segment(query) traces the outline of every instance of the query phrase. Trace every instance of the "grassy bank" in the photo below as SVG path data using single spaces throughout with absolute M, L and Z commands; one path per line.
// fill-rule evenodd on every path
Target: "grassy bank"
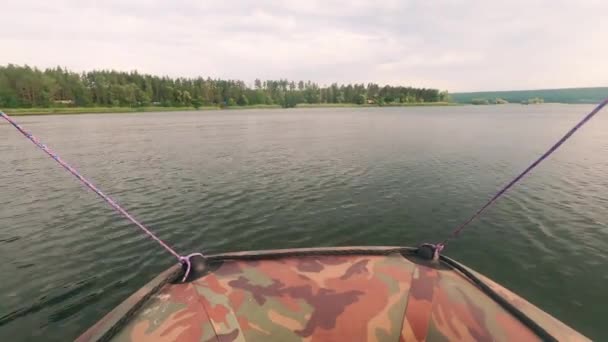
M 220 109 L 231 110 L 237 110 L 256 109 L 279 109 L 283 108 L 282 106 L 278 105 L 273 105 L 260 104 L 256 105 L 236 106 L 227 106 Z
M 11 108 L 4 110 L 7 114 L 14 116 L 37 115 L 52 115 L 59 114 L 63 115 L 76 114 L 91 114 L 114 113 L 133 113 L 156 112 L 189 111 L 228 110 L 265 109 L 281 109 L 281 105 L 251 105 L 249 106 L 230 106 L 226 107 L 208 106 L 197 109 L 190 107 L 161 107 L 157 106 L 143 107 L 72 107 L 50 108 Z M 296 108 L 351 108 L 378 107 L 378 105 L 372 104 L 366 104 L 362 105 L 345 103 L 323 103 L 319 104 L 298 104 Z M 428 102 L 426 103 L 393 103 L 383 105 L 387 107 L 433 106 L 441 106 L 456 105 L 458 104 L 443 102 Z
M 25 115 L 41 115 L 64 114 L 82 114 L 105 113 L 127 113 L 150 112 L 184 111 L 191 111 L 196 109 L 189 107 L 67 107 L 65 108 L 24 108 L 6 109 L 5 112 L 10 115 L 16 116 Z M 212 110 L 219 109 L 218 107 L 203 107 L 199 110 Z
M 380 106 L 376 104 L 364 104 L 362 105 L 350 103 L 331 103 L 309 104 L 298 104 L 295 108 L 351 108 L 374 107 L 406 107 L 429 106 L 440 106 L 461 105 L 456 103 L 442 102 L 420 102 L 416 103 L 390 103 L 384 104 Z
M 221 110 L 235 110 L 258 109 L 272 109 L 283 108 L 279 105 L 252 105 L 250 106 L 230 106 L 221 108 L 217 106 L 207 106 L 196 109 L 192 107 L 161 107 L 157 106 L 143 107 L 73 107 L 51 108 L 10 108 L 3 111 L 13 116 L 38 115 L 52 115 L 59 114 L 63 115 L 76 114 L 128 113 L 161 112 L 184 111 L 198 111 Z
M 393 103 L 385 104 L 382 106 L 389 107 L 407 107 L 426 106 L 453 106 L 462 105 L 458 103 L 448 102 L 421 102 L 419 103 Z
M 342 108 L 363 107 L 377 107 L 377 105 L 371 105 L 367 104 L 361 105 L 349 103 L 321 103 L 313 104 L 301 103 L 296 105 L 296 108 Z

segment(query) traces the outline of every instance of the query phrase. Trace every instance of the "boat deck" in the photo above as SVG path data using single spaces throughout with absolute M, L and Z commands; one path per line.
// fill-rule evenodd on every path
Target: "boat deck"
M 387 247 L 351 247 L 326 249 L 304 249 L 222 254 L 209 257 L 209 263 L 203 275 L 188 283 L 170 282 L 180 271 L 178 265 L 169 269 L 132 296 L 79 338 L 79 342 L 106 339 L 114 341 L 423 341 L 527 341 L 542 340 L 541 336 L 480 289 L 479 285 L 444 261 L 432 262 L 416 257 L 409 248 Z M 466 269 L 552 336 L 562 341 L 588 340 L 577 332 L 518 296 L 482 275 Z

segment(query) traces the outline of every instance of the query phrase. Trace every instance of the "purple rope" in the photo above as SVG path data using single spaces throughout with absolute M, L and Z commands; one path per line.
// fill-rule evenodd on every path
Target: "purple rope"
M 27 131 L 6 114 L 0 111 L 0 116 L 7 121 L 32 142 L 52 158 L 65 169 L 73 175 L 85 185 L 99 196 L 113 208 L 138 227 L 151 238 L 161 245 L 166 250 L 178 259 L 178 261 L 184 264 L 186 268 L 186 272 L 183 279 L 184 281 L 187 277 L 191 268 L 190 257 L 197 255 L 203 256 L 199 253 L 189 255 L 184 257 L 179 254 L 166 243 L 159 238 L 140 222 L 136 219 L 124 209 L 115 201 L 100 190 L 88 180 L 83 177 L 79 172 L 64 161 L 48 147 Z
M 436 245 L 439 253 L 451 239 L 458 237 L 462 230 L 478 217 L 499 198 L 514 185 L 544 160 L 554 152 L 576 132 L 580 128 L 608 104 L 608 97 L 601 102 L 597 106 L 550 148 L 515 178 L 501 189 L 484 205 L 467 220 L 461 224 L 442 242 Z

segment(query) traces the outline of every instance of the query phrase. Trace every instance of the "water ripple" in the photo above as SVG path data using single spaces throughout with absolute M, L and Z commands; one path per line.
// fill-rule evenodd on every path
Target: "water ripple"
M 509 107 L 405 108 L 350 110 L 304 110 L 293 112 L 180 113 L 127 116 L 65 116 L 21 118 L 26 128 L 34 124 L 38 135 L 179 252 L 215 252 L 257 249 L 320 246 L 415 244 L 442 239 L 450 229 L 460 223 L 556 138 L 555 132 L 564 131 L 588 106 Z M 6 275 L 0 283 L 3 305 L 0 314 L 0 339 L 55 341 L 70 340 L 176 260 L 103 203 L 16 134 L 0 125 L 0 254 L 0 273 Z M 608 149 L 608 117 L 600 117 L 508 194 L 448 248 L 448 253 L 509 287 L 596 340 L 608 334 L 602 315 L 589 309 L 608 300 L 605 288 L 608 259 L 608 185 L 606 153 Z M 561 111 L 540 116 L 544 108 Z

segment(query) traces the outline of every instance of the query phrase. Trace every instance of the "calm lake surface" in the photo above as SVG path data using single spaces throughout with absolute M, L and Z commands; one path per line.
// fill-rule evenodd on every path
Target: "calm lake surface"
M 22 117 L 16 119 L 181 252 L 212 252 L 295 247 L 364 245 L 411 245 L 439 241 L 548 147 L 593 107 L 585 105 L 496 106 L 309 109 Z M 118 215 L 3 121 L 0 128 L 0 341 L 70 341 L 165 268 L 175 263 L 173 258 Z M 444 252 L 499 282 L 593 339 L 607 338 L 608 267 L 608 112 L 602 113 L 455 240 Z

